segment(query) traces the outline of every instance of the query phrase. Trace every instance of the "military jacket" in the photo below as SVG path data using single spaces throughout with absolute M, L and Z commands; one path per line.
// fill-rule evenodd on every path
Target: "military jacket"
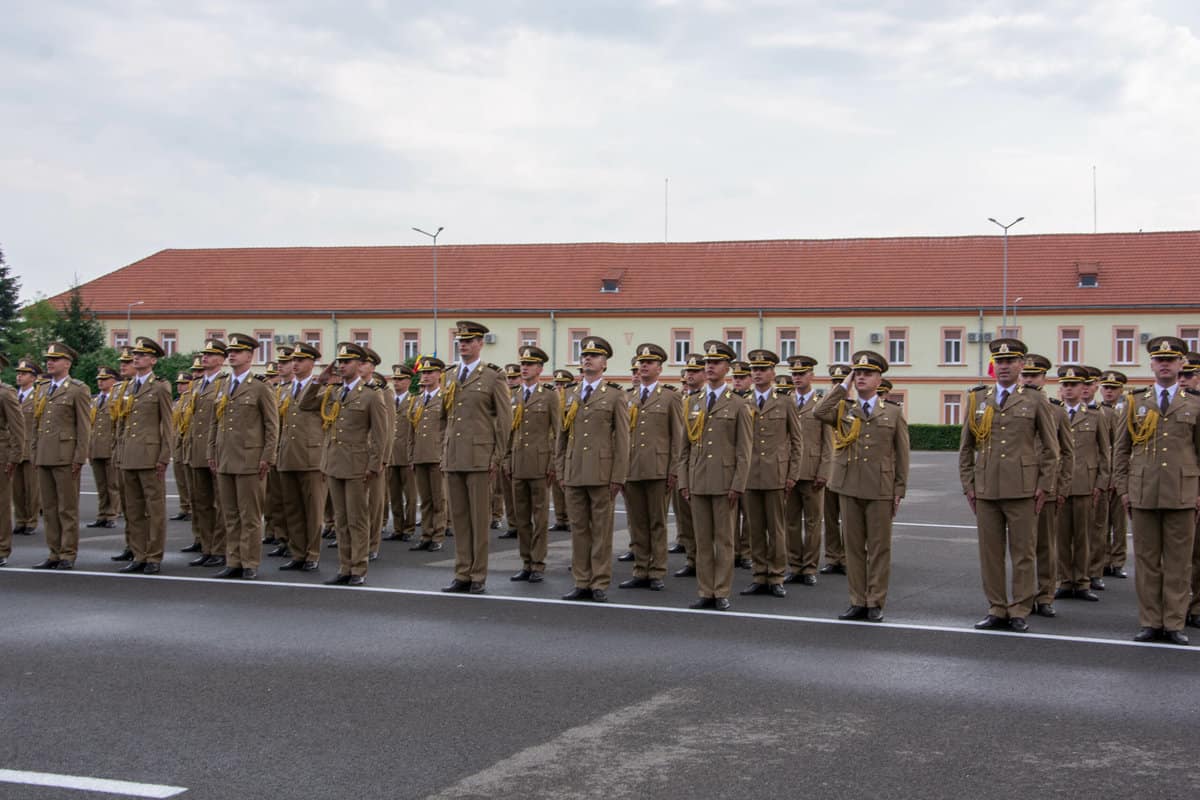
M 190 418 L 188 434 L 188 445 L 185 449 L 189 459 L 190 467 L 198 469 L 208 469 L 209 437 L 216 423 L 216 409 L 219 398 L 224 390 L 228 374 L 224 372 L 218 372 L 209 380 L 208 385 L 204 386 L 205 377 L 195 380 L 190 395 Z
M 752 390 L 747 399 L 751 406 L 753 443 L 749 477 L 745 488 L 755 490 L 784 490 L 788 481 L 797 481 L 801 470 L 804 444 L 800 421 L 795 402 L 790 395 L 772 392 L 767 396 L 761 409 L 757 407 L 756 393 Z
M 296 397 L 292 396 L 293 387 L 289 385 L 280 400 L 280 435 L 279 452 L 276 468 L 281 471 L 320 471 L 325 436 L 319 406 L 321 387 L 314 376 L 310 376 L 308 382 Z
M 556 452 L 556 475 L 563 486 L 598 486 L 624 483 L 628 474 L 630 442 L 628 396 L 619 385 L 601 380 L 585 403 L 582 396 L 586 385 L 582 383 L 570 390 L 566 399 L 562 429 L 559 434 Z
M 24 442 L 20 460 L 23 462 L 32 460 L 35 447 L 37 428 L 35 416 L 35 400 L 39 390 L 35 387 L 31 387 L 20 407 L 25 425 L 25 431 Z M 20 401 L 20 393 L 18 389 L 18 401 Z
M 641 387 L 637 385 L 629 397 L 631 423 L 630 462 L 627 480 L 663 480 L 676 473 L 683 450 L 684 431 L 683 424 L 683 404 L 677 391 L 672 387 L 659 382 L 643 403 L 640 396 Z
M 801 395 L 787 395 L 788 399 L 796 406 L 803 439 L 803 448 L 798 481 L 829 480 L 832 466 L 832 428 L 819 420 L 813 413 L 819 402 L 824 396 L 824 390 L 812 390 L 812 397 L 803 405 L 798 405 Z
M 753 439 L 751 405 L 727 388 L 721 391 L 711 410 L 706 409 L 708 390 L 706 388 L 687 397 L 684 420 L 685 435 L 681 460 L 687 467 L 680 470 L 678 488 L 688 490 L 690 495 L 722 495 L 732 491 L 744 493 L 749 478 Z
M 1066 413 L 1061 400 L 1054 398 L 1046 398 L 1051 406 L 1051 414 L 1055 424 L 1055 429 L 1059 447 L 1059 453 L 1056 471 L 1056 493 L 1060 496 L 1069 496 L 1074 466 L 1074 457 L 1073 453 L 1074 443 Z M 1026 391 L 1041 391 L 1033 386 L 1027 386 Z M 1035 446 L 1035 452 L 1040 453 L 1040 441 Z
M 1111 449 L 1109 427 L 1101 411 L 1081 404 L 1071 421 L 1068 409 L 1063 405 L 1063 413 L 1067 420 L 1067 430 L 1072 443 L 1073 465 L 1071 480 L 1066 495 L 1075 496 L 1091 494 L 1094 489 L 1107 490 L 1110 484 Z
M 1047 496 L 1055 494 L 1059 452 L 1057 433 L 1050 404 L 1041 393 L 1014 385 L 1003 408 L 998 407 L 995 385 L 977 387 L 968 393 L 967 418 L 962 427 L 959 456 L 960 481 L 964 492 L 974 491 L 977 498 L 987 500 L 1032 498 L 1039 489 Z
M 187 428 L 190 424 L 190 419 L 186 416 L 190 409 L 190 390 L 179 395 L 175 400 L 172 406 L 172 425 L 173 429 L 172 446 L 172 457 L 179 464 L 186 465 L 189 460 Z
M 89 388 L 81 381 L 67 377 L 55 393 L 50 394 L 52 384 L 48 382 L 39 388 L 35 409 L 37 436 L 33 462 L 38 466 L 58 466 L 86 463 L 89 448 L 91 421 L 91 398 Z
M 321 470 L 330 477 L 347 480 L 365 478 L 368 472 L 381 472 L 384 465 L 384 445 L 386 441 L 387 417 L 377 389 L 360 378 L 348 392 L 344 386 L 326 386 L 317 394 L 305 394 L 301 409 L 307 411 L 319 409 L 323 423 L 327 425 L 321 462 Z
M 395 420 L 393 438 L 388 460 L 388 465 L 399 466 L 406 466 L 412 464 L 411 457 L 413 430 L 410 417 L 414 396 L 410 393 L 406 393 L 402 396 L 397 396 L 391 403 Z
M 278 406 L 273 387 L 247 374 L 230 397 L 230 387 L 234 380 L 232 376 L 223 383 L 214 409 L 215 421 L 210 428 L 208 446 L 209 459 L 216 463 L 215 471 L 227 474 L 251 474 L 259 472 L 261 461 L 273 466 L 277 460 L 279 427 Z
M 129 394 L 132 390 L 132 380 L 123 380 L 116 384 L 109 398 L 110 418 L 113 424 L 111 458 L 115 466 L 119 467 L 124 431 L 125 418 L 131 406 Z
M 93 460 L 105 460 L 113 457 L 115 447 L 116 423 L 112 398 L 115 393 L 111 392 L 106 395 L 98 394 L 92 401 L 92 426 L 89 447 L 89 457 Z
M 424 392 L 415 396 L 409 408 L 409 418 L 412 428 L 412 437 L 410 447 L 410 461 L 414 464 L 440 464 L 445 445 L 446 415 L 444 398 L 440 391 L 426 401 Z
M 554 465 L 555 450 L 562 426 L 562 411 L 560 401 L 554 389 L 540 382 L 531 392 L 528 400 L 524 399 L 525 386 L 519 386 L 513 393 L 514 405 L 513 429 L 505 462 L 505 469 L 514 479 L 531 480 L 546 478 Z
M 136 379 L 131 379 L 127 389 L 120 430 L 120 468 L 131 470 L 153 469 L 158 464 L 165 464 L 170 461 L 173 436 L 171 391 L 168 383 L 152 373 L 147 376 L 139 391 Z
M 25 449 L 26 431 L 25 422 L 18 399 L 16 389 L 0 382 L 0 445 L 3 445 L 3 454 L 0 458 L 0 464 L 20 463 Z
M 453 365 L 445 370 L 443 391 L 447 415 L 442 469 L 448 471 L 484 471 L 501 467 L 511 433 L 512 410 L 511 399 L 503 372 L 499 367 L 480 361 L 470 373 L 464 384 L 458 382 L 461 365 Z
M 900 407 L 881 398 L 875 400 L 868 418 L 860 402 L 848 399 L 845 387 L 840 383 L 825 395 L 813 412 L 817 418 L 841 431 L 846 431 L 849 439 L 841 449 L 835 449 L 829 486 L 837 494 L 861 499 L 882 500 L 905 496 L 910 458 L 908 428 Z M 850 433 L 857 427 L 857 435 Z
M 1125 417 L 1119 430 L 1114 461 L 1116 490 L 1122 495 L 1128 495 L 1133 509 L 1193 509 L 1200 489 L 1200 394 L 1182 388 L 1178 389 L 1165 414 L 1161 414 L 1156 396 L 1159 386 L 1133 391 L 1126 398 Z

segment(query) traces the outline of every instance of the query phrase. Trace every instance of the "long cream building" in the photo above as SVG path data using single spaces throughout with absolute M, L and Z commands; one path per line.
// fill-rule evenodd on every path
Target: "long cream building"
M 85 302 L 105 324 L 110 343 L 118 347 L 135 335 L 152 335 L 171 352 L 192 352 L 205 338 L 240 331 L 259 337 L 258 362 L 272 361 L 277 345 L 306 340 L 328 353 L 340 339 L 366 343 L 390 363 L 427 352 L 454 360 L 453 322 L 461 317 L 481 321 L 492 330 L 484 358 L 497 363 L 512 362 L 521 344 L 537 344 L 551 355 L 555 368 L 578 364 L 580 341 L 590 333 L 605 336 L 617 349 L 608 373 L 627 380 L 633 348 L 640 341 L 661 342 L 677 365 L 706 339 L 726 339 L 740 354 L 763 345 L 781 354 L 809 353 L 825 367 L 867 347 L 889 358 L 895 395 L 912 423 L 960 422 L 964 391 L 987 378 L 987 341 L 1008 331 L 1056 363 L 1075 362 L 1122 370 L 1136 382 L 1151 380 L 1144 343 L 1151 335 L 1176 334 L 1200 350 L 1200 231 L 1126 234 L 1013 236 L 1009 238 L 1006 301 L 1002 241 L 997 236 L 647 244 L 571 244 L 438 246 L 435 324 L 433 252 L 430 246 L 164 250 L 81 286 Z

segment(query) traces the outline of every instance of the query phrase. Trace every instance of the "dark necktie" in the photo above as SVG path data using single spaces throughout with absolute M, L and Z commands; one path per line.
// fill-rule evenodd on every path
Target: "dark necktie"
M 765 403 L 765 397 L 759 396 L 757 401 L 757 405 L 760 412 L 763 408 Z
M 52 397 L 56 390 L 58 385 L 52 382 L 50 388 L 48 392 L 47 397 Z M 1165 397 L 1165 391 L 1164 394 Z
M 140 380 L 136 382 L 134 394 L 137 395 L 140 391 L 144 383 L 144 380 Z
M 397 395 L 395 399 L 397 411 L 401 408 L 403 400 L 401 396 Z
M 797 408 L 800 409 L 804 407 L 805 401 L 805 397 L 802 395 L 797 395 Z
M 1160 401 L 1160 406 L 1161 414 L 1166 415 L 1170 402 L 1170 398 L 1169 391 L 1165 388 L 1161 390 Z
M 339 402 L 344 402 L 350 390 L 350 386 L 344 386 L 341 393 L 340 397 Z
M 586 385 L 582 397 L 582 401 L 585 405 L 587 403 L 592 393 L 592 389 L 591 385 Z
M 524 395 L 523 402 L 528 404 L 531 394 L 532 390 L 527 386 L 524 391 Z
M 641 393 L 640 404 L 644 405 L 648 397 L 648 388 L 643 386 Z
M 716 393 L 709 390 L 706 408 L 706 412 L 711 412 L 715 404 L 716 398 Z
M 999 395 L 998 402 L 998 407 L 1002 409 L 1006 402 L 1010 392 L 1006 389 L 1002 389 Z
M 863 411 L 865 416 L 869 417 L 871 413 L 871 406 L 869 401 L 863 401 Z
M 466 380 L 469 373 L 468 368 L 464 365 L 460 373 L 458 382 L 461 384 Z
M 424 406 L 428 406 L 429 403 L 432 396 L 432 394 L 426 392 L 424 400 L 423 405 Z
M 105 404 L 106 396 L 105 394 L 101 394 L 98 401 L 97 406 L 98 410 L 103 408 Z
M 1076 409 L 1069 409 L 1068 416 L 1069 414 L 1069 422 L 1073 422 L 1076 413 Z

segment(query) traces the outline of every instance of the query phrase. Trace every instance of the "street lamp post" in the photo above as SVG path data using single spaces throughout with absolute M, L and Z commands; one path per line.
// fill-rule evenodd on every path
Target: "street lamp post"
M 417 227 L 411 229 L 432 239 L 433 253 L 433 302 L 432 306 L 433 314 L 433 335 L 434 341 L 433 356 L 437 358 L 438 346 L 438 312 L 437 289 L 437 238 L 444 229 L 444 226 L 439 226 L 435 232 L 431 233 Z
M 987 218 L 993 223 L 1002 228 L 1004 232 L 1003 247 L 1003 262 L 1002 327 L 1008 327 L 1007 314 L 1007 290 L 1008 268 L 1008 257 L 1007 253 L 1008 249 L 1007 241 L 1008 237 L 1008 230 L 1024 219 L 1023 215 L 1007 225 L 1002 224 L 994 218 Z
M 1013 300 L 1011 304 L 1012 312 L 1012 327 L 1014 330 L 1018 328 L 1017 319 L 1017 308 L 1019 303 L 1023 300 L 1023 296 L 1019 296 Z
M 131 344 L 133 340 L 131 326 L 131 317 L 132 307 L 142 305 L 144 304 L 144 300 L 138 300 L 127 304 L 127 319 L 126 338 L 127 344 Z

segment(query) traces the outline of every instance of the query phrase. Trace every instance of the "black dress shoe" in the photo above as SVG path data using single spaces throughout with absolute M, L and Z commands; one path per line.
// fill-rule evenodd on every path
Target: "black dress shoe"
M 256 568 L 247 568 L 242 569 L 241 579 L 246 580 L 254 580 L 258 578 L 258 572 Z
M 767 584 L 754 582 L 738 593 L 745 596 L 768 593 L 770 590 Z
M 20 535 L 32 536 L 36 531 L 36 526 L 25 526 L 19 529 Z
M 618 584 L 619 588 L 626 589 L 649 588 L 650 584 L 650 579 L 645 577 L 634 577 L 621 582 Z
M 1127 573 L 1123 567 L 1113 566 L 1110 572 L 1111 576 L 1120 579 L 1127 579 Z
M 509 580 L 514 582 L 521 581 L 527 582 L 531 576 L 531 571 L 527 569 L 523 569 L 511 576 Z
M 441 589 L 442 592 L 451 593 L 467 593 L 470 587 L 470 582 L 457 579 L 453 579 L 451 583 Z
M 307 572 L 311 572 L 318 571 L 319 567 L 319 562 L 315 561 L 304 561 L 301 570 Z
M 118 570 L 121 573 L 142 573 L 146 566 L 146 562 L 133 561 Z
M 838 620 L 858 620 L 867 618 L 868 610 L 866 606 L 854 605 L 850 605 L 847 610 L 838 616 Z
M 1187 646 L 1190 644 L 1189 639 L 1181 630 L 1173 630 L 1171 631 L 1164 631 L 1163 636 L 1164 641 L 1168 643 L 1180 646 Z
M 1074 593 L 1075 598 L 1078 599 L 1091 602 L 1097 602 L 1101 599 L 1097 594 L 1089 589 L 1077 589 Z
M 46 569 L 53 569 L 57 567 L 59 560 L 48 558 L 37 564 L 33 565 L 33 569 L 45 570 Z
M 1112 566 L 1104 566 L 1102 570 L 1102 577 L 1110 577 L 1112 574 Z
M 1011 617 L 1009 620 L 1009 627 L 1013 632 L 1024 633 L 1029 631 L 1029 626 L 1025 618 L 1019 617 Z
M 159 574 L 161 570 L 160 564 L 155 562 L 146 563 L 143 569 L 143 574 Z
M 841 564 L 829 564 L 827 563 L 818 570 L 820 574 L 845 574 L 845 567 Z
M 680 543 L 676 542 L 669 547 L 667 551 L 670 554 L 678 554 L 686 552 L 686 548 Z
M 608 599 L 606 590 L 600 589 L 592 589 L 591 596 L 592 601 L 600 603 L 607 602 Z
M 1101 578 L 1097 577 L 1090 578 L 1090 588 L 1094 591 L 1101 591 L 1106 589 L 1106 586 Z
M 665 583 L 660 579 L 649 579 L 647 587 L 648 588 L 653 591 L 663 591 L 665 588 Z
M 382 537 L 382 540 L 387 541 L 406 541 L 405 535 L 393 532 L 393 533 Z
M 629 550 L 628 550 L 617 557 L 617 561 L 622 562 L 631 562 L 635 560 L 634 554 Z
M 241 577 L 243 570 L 241 567 L 227 567 L 214 575 L 215 578 L 224 579 L 233 579 Z
M 685 566 L 677 570 L 673 573 L 674 577 L 690 577 L 696 575 L 695 567 L 691 565 L 685 565 Z
M 1133 637 L 1133 641 L 1138 642 L 1150 642 L 1155 640 L 1162 633 L 1161 629 L 1150 627 L 1142 627 L 1137 634 Z
M 751 559 L 742 557 L 744 558 L 735 559 L 734 564 L 736 568 L 745 569 L 753 569 L 753 563 Z
M 323 527 L 321 534 L 321 538 L 326 539 L 333 538 L 335 534 L 334 528 L 330 527 Z
M 292 559 L 279 567 L 279 570 L 284 571 L 300 570 L 304 566 L 305 562 L 302 560 L 296 559 Z
M 226 565 L 226 557 L 218 555 L 209 555 L 201 566 L 208 567 L 217 567 Z
M 422 540 L 408 549 L 411 551 L 419 551 L 428 550 L 433 543 L 432 541 L 428 540 Z
M 569 531 L 570 527 L 568 523 L 557 523 L 548 529 L 556 532 L 565 531 Z
M 190 513 L 180 512 L 168 518 L 173 521 L 183 521 L 192 519 Z
M 974 624 L 974 628 L 980 630 L 996 630 L 1008 628 L 1008 622 L 1007 618 L 999 617 L 989 613 L 985 618 Z
M 74 563 L 72 560 L 61 560 L 55 565 L 54 569 L 64 571 L 73 569 Z
M 528 580 L 531 583 L 541 583 L 544 579 L 544 575 L 542 571 L 536 570 L 531 570 Z
M 434 552 L 441 551 L 444 547 L 443 543 L 439 542 L 432 542 L 427 549 L 430 552 Z
M 877 607 L 869 607 L 867 613 L 866 619 L 870 622 L 876 623 L 880 623 L 884 620 L 882 609 Z
M 96 520 L 86 524 L 86 528 L 115 528 L 115 523 L 110 520 Z
M 277 544 L 278 540 L 273 536 L 269 535 L 262 538 L 261 543 L 264 544 Z
M 719 597 L 713 599 L 713 609 L 719 611 L 726 611 L 730 609 L 731 605 L 729 598 Z
M 779 598 L 787 597 L 787 590 L 780 584 L 771 584 L 769 588 L 769 593 L 773 596 Z
M 514 528 L 510 528 L 496 538 L 503 539 L 514 539 L 518 538 L 518 531 Z
M 0 557 L 0 567 L 5 567 L 8 563 L 8 559 L 5 557 Z
M 284 557 L 289 555 L 289 549 L 287 545 L 281 544 L 269 551 L 267 555 L 270 557 Z
M 816 576 L 812 574 L 804 574 L 799 577 L 798 582 L 807 586 L 815 586 L 817 582 Z
M 1189 627 L 1200 628 L 1200 614 L 1193 614 L 1187 616 L 1185 624 Z
M 1056 612 L 1052 604 L 1044 603 L 1036 603 L 1034 609 L 1034 613 L 1045 618 L 1056 618 Z
M 351 586 L 361 586 L 365 585 L 365 576 L 357 575 L 350 577 L 346 585 Z
M 202 546 L 199 541 L 195 541 L 186 547 L 180 549 L 180 552 L 189 553 L 198 552 L 202 552 Z
M 592 596 L 592 591 L 587 588 L 576 587 L 562 597 L 563 600 L 569 600 L 573 601 L 582 600 L 589 600 Z
M 715 607 L 715 598 L 707 597 L 703 597 L 692 603 L 687 608 L 700 610 L 703 609 L 710 609 Z
M 1065 587 L 1060 587 L 1054 591 L 1054 599 L 1066 599 L 1073 598 L 1075 594 L 1074 589 Z
M 127 548 L 117 555 L 110 557 L 110 560 L 115 562 L 126 561 L 133 561 L 133 552 L 128 548 Z
M 497 530 L 501 528 L 501 522 L 498 520 L 492 520 L 489 525 L 490 529 Z
M 334 577 L 323 582 L 323 584 L 332 586 L 337 585 L 348 585 L 352 577 L 348 574 L 339 574 Z
M 326 544 L 327 549 L 337 549 L 338 545 L 336 537 L 330 539 L 327 545 Z

